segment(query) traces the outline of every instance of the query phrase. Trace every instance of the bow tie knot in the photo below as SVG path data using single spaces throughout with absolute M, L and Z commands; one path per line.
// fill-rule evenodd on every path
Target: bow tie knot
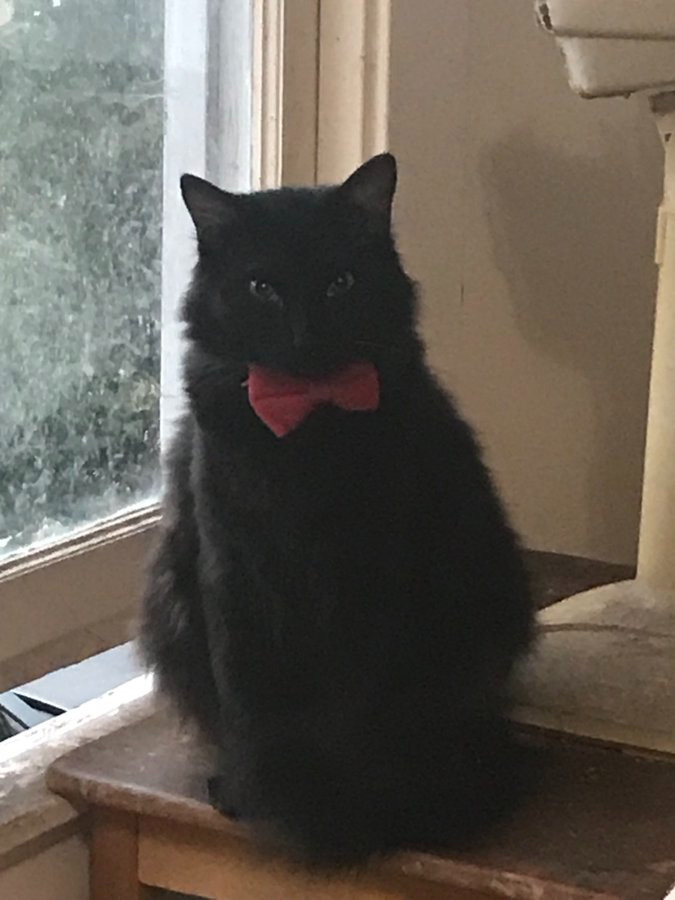
M 248 389 L 249 402 L 256 413 L 277 437 L 283 437 L 298 427 L 313 410 L 324 405 L 332 405 L 348 411 L 375 411 L 379 405 L 379 380 L 377 371 L 372 363 L 354 362 L 326 376 L 318 378 L 297 377 L 253 365 L 249 368 Z

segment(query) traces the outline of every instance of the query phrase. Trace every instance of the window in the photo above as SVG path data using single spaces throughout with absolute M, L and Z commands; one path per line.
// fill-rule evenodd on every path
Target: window
M 0 552 L 4 555 L 53 539 L 157 495 L 159 426 L 159 338 L 162 220 L 163 65 L 163 0 L 19 0 L 5 4 L 0 34 L 0 73 L 3 101 L 0 105 L 0 218 L 0 381 L 3 385 L 3 426 L 0 432 Z
M 0 475 L 0 690 L 127 639 L 129 619 L 137 602 L 160 493 L 159 450 L 180 407 L 179 370 L 180 330 L 175 313 L 193 262 L 192 228 L 177 187 L 182 171 L 193 171 L 237 191 L 251 183 L 253 4 L 243 0 L 0 0 L 0 317 L 0 381 L 3 385 Z

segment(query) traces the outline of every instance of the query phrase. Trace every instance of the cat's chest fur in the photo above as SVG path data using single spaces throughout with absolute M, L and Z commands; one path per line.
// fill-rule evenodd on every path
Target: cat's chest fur
M 296 678 L 306 700 L 307 671 L 320 666 L 326 684 L 338 685 L 362 656 L 373 667 L 373 647 L 377 645 L 383 667 L 387 666 L 387 648 L 394 642 L 401 653 L 408 645 L 401 637 L 434 598 L 424 596 L 431 552 L 448 511 L 438 494 L 438 475 L 429 466 L 425 445 L 429 438 L 423 413 L 415 415 L 410 399 L 386 404 L 375 413 L 345 413 L 330 407 L 313 412 L 297 431 L 282 440 L 269 435 L 251 416 L 231 438 L 214 439 L 198 434 L 193 446 L 192 479 L 201 544 L 203 590 L 210 615 L 228 635 L 228 653 L 233 668 L 241 658 L 242 670 L 250 671 L 252 657 L 264 657 L 267 669 L 273 668 L 280 689 L 287 690 L 289 677 Z M 255 685 L 257 700 L 261 701 L 260 685 Z
M 439 501 L 433 489 L 441 474 L 433 471 L 425 441 L 429 441 L 429 416 L 413 408 L 414 398 L 405 398 L 386 403 L 375 413 L 347 413 L 328 406 L 314 411 L 295 432 L 280 440 L 267 432 L 251 411 L 240 413 L 246 420 L 232 435 L 222 434 L 218 439 L 198 433 L 193 446 L 193 487 L 205 540 L 217 548 L 237 550 L 261 559 L 289 553 L 284 562 L 298 573 L 320 563 L 329 564 L 352 571 L 363 568 L 364 559 L 377 566 L 377 556 L 385 554 L 389 571 L 401 564 L 402 543 L 417 544 L 415 536 L 437 509 Z

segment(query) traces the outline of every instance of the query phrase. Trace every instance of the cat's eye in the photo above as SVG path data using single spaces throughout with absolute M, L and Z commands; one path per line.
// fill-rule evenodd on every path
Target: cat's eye
M 350 290 L 354 283 L 354 278 L 351 272 L 345 271 L 336 278 L 328 287 L 326 293 L 327 297 L 334 297 L 345 294 Z
M 263 279 L 259 279 L 253 278 L 249 284 L 249 290 L 252 295 L 260 299 L 273 302 L 279 302 L 280 298 L 277 292 L 271 283 Z

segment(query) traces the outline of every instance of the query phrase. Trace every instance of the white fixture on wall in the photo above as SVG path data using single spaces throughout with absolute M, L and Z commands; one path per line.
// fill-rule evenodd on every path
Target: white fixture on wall
M 537 651 L 523 673 L 519 689 L 517 718 L 543 727 L 675 754 L 675 4 L 669 0 L 550 0 L 536 3 L 542 25 L 556 37 L 565 57 L 570 85 L 585 98 L 646 92 L 665 147 L 664 194 L 657 221 L 656 263 L 660 266 L 652 361 L 637 574 L 634 580 L 597 588 L 559 602 L 540 614 L 541 635 Z

